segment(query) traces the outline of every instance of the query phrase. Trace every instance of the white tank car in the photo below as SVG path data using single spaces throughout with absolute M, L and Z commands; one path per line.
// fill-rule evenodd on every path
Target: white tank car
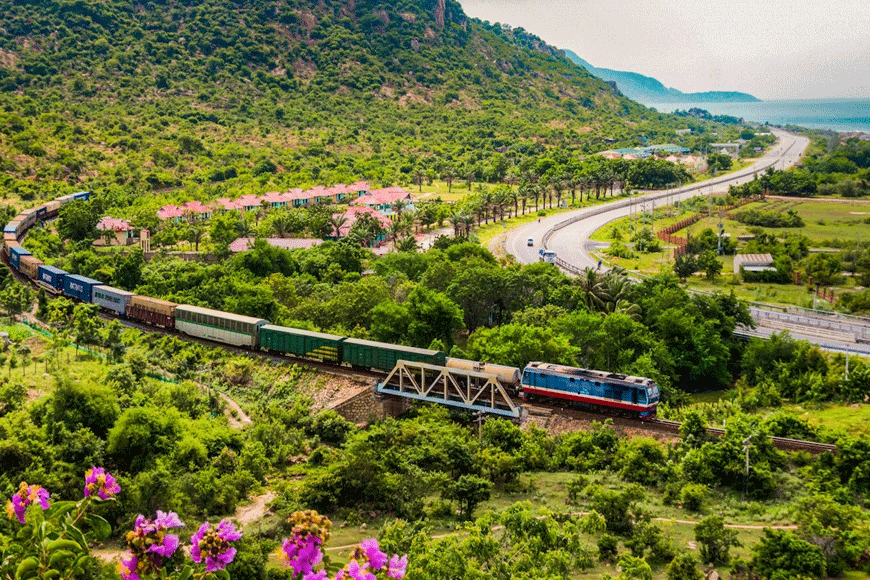
M 521 378 L 521 373 L 520 369 L 513 367 L 463 359 L 452 358 L 448 357 L 446 360 L 446 367 L 454 369 L 484 373 L 496 376 L 503 385 L 514 387 L 520 384 Z

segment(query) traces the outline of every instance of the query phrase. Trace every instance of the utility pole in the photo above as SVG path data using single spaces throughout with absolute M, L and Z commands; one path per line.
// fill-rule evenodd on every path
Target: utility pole
M 745 470 L 744 481 L 743 500 L 745 501 L 747 489 L 747 485 L 749 473 L 749 451 L 751 444 L 752 434 L 743 441 L 745 456 Z

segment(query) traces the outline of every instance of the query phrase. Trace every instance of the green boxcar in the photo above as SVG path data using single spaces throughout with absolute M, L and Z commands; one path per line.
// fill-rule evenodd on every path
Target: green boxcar
M 343 344 L 343 362 L 359 367 L 372 368 L 389 371 L 394 368 L 398 360 L 405 360 L 415 362 L 421 362 L 445 367 L 446 361 L 446 356 L 443 352 L 351 338 L 347 338 Z
M 340 336 L 274 325 L 265 325 L 260 328 L 260 344 L 262 348 L 272 351 L 290 354 L 306 358 L 318 359 L 328 362 L 342 362 L 342 343 L 346 338 Z

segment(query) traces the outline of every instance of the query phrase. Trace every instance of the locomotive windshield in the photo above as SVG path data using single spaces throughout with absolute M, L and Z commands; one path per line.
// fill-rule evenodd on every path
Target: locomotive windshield
M 647 387 L 647 392 L 649 403 L 651 404 L 659 401 L 659 391 L 657 385 L 653 383 Z

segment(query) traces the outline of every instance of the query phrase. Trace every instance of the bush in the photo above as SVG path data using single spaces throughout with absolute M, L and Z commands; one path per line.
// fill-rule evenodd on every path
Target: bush
M 687 484 L 682 489 L 680 493 L 680 498 L 684 509 L 694 512 L 700 512 L 707 498 L 708 490 L 706 486 L 702 484 Z
M 599 561 L 604 562 L 612 562 L 616 560 L 618 553 L 618 539 L 614 536 L 607 534 L 603 534 L 598 538 L 597 545 L 599 553 Z
M 702 580 L 704 577 L 703 573 L 697 568 L 697 562 L 691 554 L 687 553 L 682 553 L 671 562 L 667 568 L 666 576 L 667 580 Z

